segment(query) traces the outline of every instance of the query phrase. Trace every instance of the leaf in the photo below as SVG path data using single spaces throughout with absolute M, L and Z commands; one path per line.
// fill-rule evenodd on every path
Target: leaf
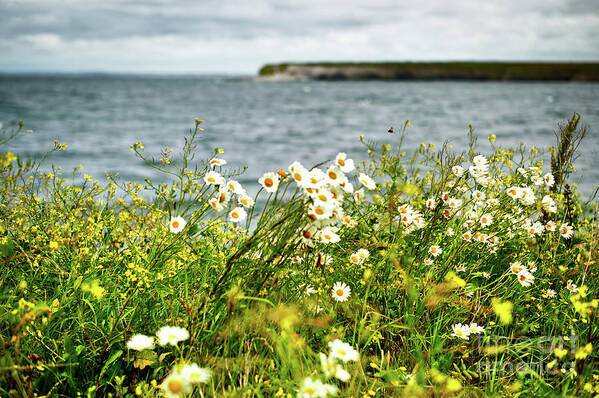
M 122 355 L 123 351 L 121 350 L 117 350 L 111 355 L 104 365 L 101 372 L 100 373 L 100 378 L 103 374 L 110 366 L 112 364 Z
M 136 355 L 136 358 L 133 364 L 134 367 L 142 370 L 146 367 L 153 364 L 156 361 L 157 355 L 154 351 L 145 350 L 140 352 Z M 166 354 L 161 354 L 164 355 Z

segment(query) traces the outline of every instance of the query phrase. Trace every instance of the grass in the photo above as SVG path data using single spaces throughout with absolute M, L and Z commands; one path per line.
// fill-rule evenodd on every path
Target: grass
M 0 396 L 152 396 L 285 397 L 337 396 L 358 397 L 422 396 L 548 396 L 592 395 L 599 392 L 597 357 L 597 203 L 585 201 L 567 181 L 573 169 L 573 148 L 583 137 L 577 114 L 562 127 L 549 170 L 541 159 L 546 152 L 533 147 L 501 148 L 491 135 L 492 153 L 480 154 L 471 128 L 469 147 L 460 152 L 426 143 L 411 155 L 401 149 L 410 124 L 389 137 L 390 144 L 363 141 L 369 160 L 355 166 L 343 153 L 319 171 L 293 163 L 287 170 L 264 174 L 257 197 L 249 198 L 224 164 L 220 149 L 207 154 L 198 148 L 204 133 L 198 119 L 178 154 L 166 148 L 154 155 L 139 142 L 130 146 L 134 154 L 171 178 L 170 184 L 124 182 L 111 175 L 105 184 L 75 170 L 39 171 L 53 151 L 69 150 L 59 141 L 43 159 L 25 160 L 7 151 L 0 155 L 0 344 Z M 25 132 L 21 124 L 0 141 L 1 145 Z M 256 200 L 265 204 L 260 211 L 250 205 Z

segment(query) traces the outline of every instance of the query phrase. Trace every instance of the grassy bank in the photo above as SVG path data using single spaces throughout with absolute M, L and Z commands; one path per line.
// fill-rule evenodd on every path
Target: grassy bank
M 265 78 L 285 77 L 291 79 L 338 80 L 356 80 L 371 79 L 394 80 L 526 80 L 587 81 L 599 81 L 599 62 L 579 63 L 549 62 L 383 62 L 377 63 L 359 62 L 353 63 L 349 62 L 343 63 L 325 62 L 327 63 L 293 63 L 271 64 L 263 66 L 259 71 L 259 76 Z
M 260 178 L 258 196 L 250 198 L 228 169 L 222 150 L 201 151 L 202 121 L 197 120 L 181 150 L 145 148 L 141 141 L 130 146 L 133 153 L 170 178 L 170 184 L 132 183 L 110 176 L 104 185 L 79 170 L 40 172 L 40 161 L 29 161 L 0 150 L 0 344 L 0 396 L 157 396 L 278 397 L 503 396 L 590 395 L 599 392 L 597 297 L 597 204 L 585 202 L 569 182 L 576 148 L 586 133 L 577 115 L 562 125 L 548 165 L 539 160 L 544 151 L 533 147 L 501 148 L 501 137 L 491 136 L 492 153 L 479 154 L 473 129 L 468 149 L 424 143 L 413 153 L 405 153 L 401 146 L 410 124 L 390 135 L 387 143 L 363 142 L 370 160 L 358 165 L 341 153 L 333 160 L 311 169 L 295 162 Z M 2 144 L 24 132 L 21 127 L 5 134 Z M 261 211 L 254 210 L 253 203 L 262 199 L 265 204 Z M 69 150 L 63 143 L 56 142 L 52 151 Z

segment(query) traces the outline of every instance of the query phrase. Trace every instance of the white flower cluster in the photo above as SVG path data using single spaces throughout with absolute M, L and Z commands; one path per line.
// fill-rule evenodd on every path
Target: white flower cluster
M 337 243 L 340 239 L 337 224 L 341 223 L 351 228 L 358 224 L 349 216 L 344 214 L 342 206 L 345 196 L 353 194 L 356 200 L 360 200 L 363 196 L 363 189 L 354 191 L 354 187 L 345 174 L 353 171 L 355 167 L 353 159 L 348 159 L 346 153 L 339 153 L 336 157 L 334 164 L 328 166 L 325 171 L 318 168 L 308 170 L 300 163 L 296 161 L 291 164 L 288 169 L 291 177 L 302 190 L 307 207 L 307 212 L 310 222 L 300 233 L 301 242 L 311 245 L 316 241 L 324 243 Z M 280 182 L 276 173 L 266 173 L 259 181 L 266 191 L 275 192 Z M 377 186 L 368 176 L 361 174 L 359 179 L 369 190 Z
M 345 363 L 353 361 L 358 361 L 359 355 L 357 351 L 351 346 L 338 339 L 328 343 L 330 351 L 328 355 L 320 353 L 320 358 L 322 370 L 326 378 L 333 377 L 346 383 L 352 377 L 339 361 Z M 324 384 L 320 379 L 315 380 L 310 377 L 306 377 L 303 381 L 299 389 L 297 396 L 299 398 L 324 398 L 330 395 L 336 395 L 338 391 L 337 387 L 331 384 Z
M 510 269 L 511 273 L 516 275 L 518 280 L 522 286 L 526 286 L 527 287 L 532 285 L 535 278 L 533 274 L 537 269 L 532 261 L 527 263 L 529 264 L 523 265 L 520 261 L 516 261 L 510 264 Z
M 480 334 L 485 332 L 484 327 L 480 326 L 473 322 L 469 324 L 463 324 L 459 323 L 452 326 L 453 331 L 452 336 L 461 338 L 469 341 L 469 336 L 473 334 Z
M 173 326 L 165 326 L 157 331 L 158 345 L 164 346 L 168 344 L 172 345 L 176 345 L 180 342 L 189 339 L 189 332 L 184 328 Z M 154 348 L 154 338 L 140 334 L 135 334 L 127 343 L 127 348 L 134 350 L 141 351 Z
M 473 158 L 472 165 L 468 168 L 469 173 L 475 180 L 478 184 L 486 187 L 489 183 L 490 179 L 488 175 L 488 160 L 483 155 L 478 155 Z
M 251 208 L 254 204 L 254 200 L 248 195 L 246 191 L 238 181 L 234 180 L 226 181 L 224 177 L 215 171 L 208 171 L 204 177 L 204 183 L 215 186 L 215 193 L 213 197 L 209 199 L 208 203 L 215 211 L 220 212 L 229 206 L 231 199 L 235 199 L 233 202 L 233 208 L 229 214 L 229 220 L 235 224 L 246 220 L 247 214 L 244 208 Z M 215 159 L 222 163 L 217 165 L 227 164 L 225 160 Z M 274 186 L 274 180 L 273 178 L 271 181 Z
M 415 210 L 409 205 L 400 205 L 397 209 L 399 214 L 399 218 L 404 228 L 404 233 L 408 234 L 414 231 L 422 228 L 426 225 L 426 221 L 423 216 L 419 211 Z

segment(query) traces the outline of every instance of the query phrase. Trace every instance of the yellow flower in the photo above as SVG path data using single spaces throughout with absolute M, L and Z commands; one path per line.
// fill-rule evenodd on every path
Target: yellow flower
M 578 348 L 575 354 L 575 359 L 583 359 L 587 357 L 587 356 L 591 354 L 593 348 L 591 343 L 588 343 L 586 346 Z
M 500 299 L 494 298 L 492 300 L 492 306 L 494 311 L 500 320 L 504 324 L 510 324 L 513 318 L 512 316 L 513 304 L 509 301 L 502 302 Z
M 568 350 L 564 348 L 562 348 L 556 347 L 555 350 L 555 357 L 559 359 L 563 358 L 566 354 L 567 356 Z

